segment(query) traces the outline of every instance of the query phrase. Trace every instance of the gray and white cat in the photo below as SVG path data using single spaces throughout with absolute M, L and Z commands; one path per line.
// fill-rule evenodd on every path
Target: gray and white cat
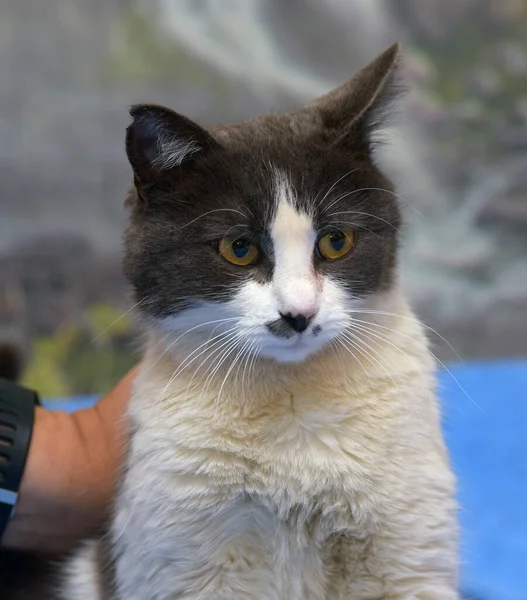
M 134 289 L 149 339 L 129 410 L 133 430 L 127 462 L 108 535 L 87 545 L 67 566 L 60 598 L 67 600 L 457 600 L 457 533 L 454 482 L 442 437 L 435 391 L 434 369 L 422 327 L 407 307 L 397 276 L 397 249 L 400 212 L 392 186 L 373 161 L 374 139 L 395 91 L 399 47 L 393 46 L 342 86 L 293 113 L 269 116 L 208 131 L 167 108 L 149 105 L 134 106 L 126 145 L 136 184 L 127 202 L 132 216 L 126 238 L 125 272 Z

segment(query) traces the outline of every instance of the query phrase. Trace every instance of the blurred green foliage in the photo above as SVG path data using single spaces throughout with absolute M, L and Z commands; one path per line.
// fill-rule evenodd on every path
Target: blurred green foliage
M 451 116 L 457 119 L 459 138 L 463 140 L 464 151 L 473 161 L 477 158 L 482 164 L 502 159 L 504 150 L 501 143 L 515 137 L 515 128 L 522 125 L 525 116 L 527 92 L 525 73 L 527 62 L 527 1 L 517 2 L 517 9 L 514 15 L 507 15 L 505 2 L 503 6 L 503 15 L 499 18 L 497 5 L 476 3 L 464 18 L 453 24 L 446 35 L 419 40 L 434 68 L 435 75 L 431 83 L 431 90 Z M 445 131 L 446 138 L 452 141 L 452 131 Z
M 126 11 L 122 20 L 116 25 L 117 29 L 111 37 L 112 45 L 104 68 L 107 76 L 112 80 L 155 81 L 181 83 L 205 90 L 207 94 L 212 95 L 217 102 L 227 103 L 229 99 L 230 87 L 223 77 L 196 56 L 189 55 L 181 45 L 167 35 L 163 35 L 154 21 L 146 15 L 144 11 L 133 4 Z
M 140 79 L 164 78 L 177 72 L 178 77 L 190 83 L 197 84 L 202 83 L 203 77 L 195 61 L 168 39 L 163 39 L 154 28 L 154 24 L 141 13 L 137 8 L 131 7 L 126 13 L 123 20 L 119 25 L 119 34 L 112 37 L 114 43 L 109 61 L 107 65 L 108 73 L 114 77 Z
M 110 305 L 100 303 L 88 307 L 85 312 L 83 325 L 78 327 L 69 327 L 61 329 L 50 336 L 39 336 L 33 339 L 23 383 L 36 390 L 44 397 L 57 397 L 81 394 L 99 394 L 108 390 L 136 363 L 138 358 L 133 346 L 133 329 L 129 317 Z

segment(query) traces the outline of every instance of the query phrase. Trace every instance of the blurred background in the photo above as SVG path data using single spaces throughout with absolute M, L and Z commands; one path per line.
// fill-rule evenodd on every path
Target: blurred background
M 95 393 L 107 389 L 135 360 L 129 297 L 120 273 L 121 237 L 126 218 L 122 201 L 131 176 L 122 145 L 130 104 L 141 101 L 163 103 L 206 125 L 256 116 L 259 112 L 292 108 L 341 82 L 396 40 L 404 41 L 406 53 L 405 71 L 411 89 L 400 126 L 393 130 L 385 159 L 401 191 L 407 222 L 403 252 L 403 273 L 418 316 L 447 339 L 463 359 L 526 356 L 527 350 L 527 0 L 143 0 L 3 0 L 0 9 L 0 337 L 21 343 L 27 352 L 26 383 L 38 387 L 44 395 Z M 432 335 L 435 351 L 442 360 L 458 360 L 438 336 Z
M 459 480 L 463 542 L 463 586 L 471 599 L 527 600 L 527 432 L 527 22 L 527 0 L 48 0 L 2 0 L 0 9 L 0 338 L 23 346 L 27 358 L 24 382 L 50 398 L 105 392 L 136 361 L 137 353 L 128 291 L 121 275 L 122 234 L 126 219 L 122 201 L 131 177 L 123 146 L 129 104 L 141 102 L 163 103 L 206 125 L 249 118 L 266 111 L 289 109 L 331 89 L 398 39 L 405 44 L 405 73 L 410 89 L 400 124 L 391 130 L 383 161 L 398 185 L 406 218 L 402 260 L 404 282 L 418 315 L 440 335 L 431 334 L 435 354 L 450 367 L 439 382 L 444 401 L 445 433 Z

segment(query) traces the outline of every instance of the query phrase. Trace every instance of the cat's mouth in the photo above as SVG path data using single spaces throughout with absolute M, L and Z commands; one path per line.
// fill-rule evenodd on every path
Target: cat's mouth
M 305 359 L 322 347 L 328 340 L 323 340 L 323 329 L 319 324 L 308 327 L 305 331 L 299 332 L 292 331 L 286 335 L 277 335 L 267 325 L 267 329 L 274 334 L 268 341 L 262 349 L 262 354 L 275 359 L 279 362 L 299 362 Z

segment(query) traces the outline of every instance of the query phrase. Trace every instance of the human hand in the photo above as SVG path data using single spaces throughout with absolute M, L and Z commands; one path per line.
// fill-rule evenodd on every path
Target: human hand
M 38 407 L 36 411 L 34 428 L 25 470 L 22 481 L 15 515 L 8 525 L 2 540 L 2 548 L 31 552 L 56 553 L 67 552 L 76 546 L 80 540 L 94 534 L 104 521 L 113 497 L 119 467 L 124 457 L 128 429 L 125 414 L 137 368 L 137 366 L 123 378 L 114 389 L 98 402 L 94 407 L 70 413 L 48 410 Z

